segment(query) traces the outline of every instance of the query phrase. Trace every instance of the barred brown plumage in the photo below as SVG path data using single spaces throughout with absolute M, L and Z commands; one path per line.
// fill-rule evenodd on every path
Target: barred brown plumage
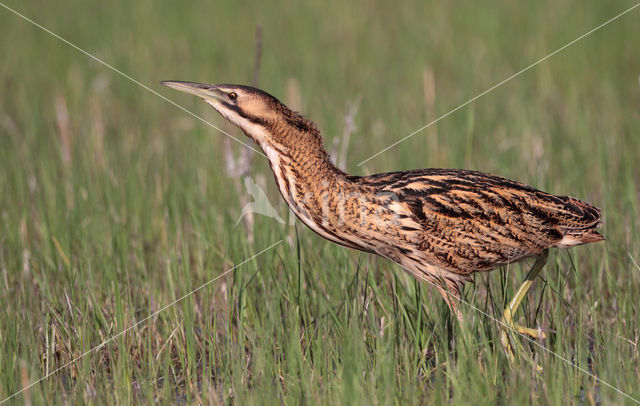
M 525 282 L 504 312 L 504 322 L 520 331 L 536 337 L 544 336 L 540 331 L 514 325 L 512 315 L 546 261 L 548 247 L 561 248 L 604 240 L 596 230 L 601 223 L 600 209 L 569 196 L 555 196 L 503 177 L 470 170 L 428 169 L 363 176 L 348 175 L 333 164 L 324 146 L 320 133 L 312 122 L 292 111 L 274 97 L 258 89 L 236 85 L 211 85 L 187 82 L 161 82 L 172 88 L 199 96 L 256 142 L 266 154 L 280 192 L 292 211 L 311 229 L 326 239 L 349 248 L 378 254 L 396 262 L 415 276 L 436 286 L 452 310 L 460 317 L 455 300 L 460 298 L 460 287 L 475 272 L 485 271 L 530 257 L 537 259 Z

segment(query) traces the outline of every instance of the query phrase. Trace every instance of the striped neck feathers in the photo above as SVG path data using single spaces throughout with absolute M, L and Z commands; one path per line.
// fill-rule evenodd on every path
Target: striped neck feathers
M 269 160 L 272 167 L 284 164 L 295 166 L 315 167 L 315 169 L 343 172 L 334 166 L 324 145 L 322 136 L 314 123 L 288 108 L 283 104 L 274 99 L 273 105 L 263 108 L 264 104 L 257 105 L 255 109 L 251 109 L 252 114 L 245 113 L 240 117 L 226 117 L 241 129 L 250 138 L 259 145 Z

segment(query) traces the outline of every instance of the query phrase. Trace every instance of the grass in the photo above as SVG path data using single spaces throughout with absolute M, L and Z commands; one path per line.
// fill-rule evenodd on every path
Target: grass
M 250 226 L 235 223 L 248 197 L 237 173 L 228 174 L 225 161 L 241 152 L 218 132 L 0 7 L 2 62 L 0 66 L 0 233 L 0 399 L 4 399 L 273 244 L 279 244 L 14 397 L 6 403 L 372 404 L 508 404 L 521 403 L 632 404 L 632 400 L 537 346 L 522 340 L 522 356 L 510 366 L 500 345 L 496 318 L 524 275 L 520 265 L 478 276 L 464 295 L 478 310 L 463 305 L 466 323 L 452 321 L 444 303 L 430 287 L 417 283 L 388 261 L 331 245 L 297 222 L 294 227 L 258 215 Z M 171 79 L 249 84 L 253 74 L 255 25 L 263 27 L 263 54 L 259 86 L 297 107 L 322 128 L 329 148 L 343 136 L 344 116 L 358 97 L 362 97 L 348 149 L 347 169 L 356 174 L 422 167 L 463 167 L 501 174 L 558 194 L 571 194 L 604 208 L 606 243 L 555 252 L 517 316 L 523 322 L 556 330 L 542 345 L 635 399 L 640 398 L 638 293 L 640 289 L 639 199 L 640 159 L 640 64 L 635 45 L 640 34 L 637 9 L 360 167 L 359 162 L 634 4 L 630 2 L 438 3 L 284 2 L 264 4 L 153 1 L 94 3 L 72 0 L 61 3 L 4 3 L 238 137 L 244 137 L 198 100 L 162 89 L 157 81 Z M 288 218 L 264 158 L 255 155 L 249 174 L 265 189 L 282 218 Z

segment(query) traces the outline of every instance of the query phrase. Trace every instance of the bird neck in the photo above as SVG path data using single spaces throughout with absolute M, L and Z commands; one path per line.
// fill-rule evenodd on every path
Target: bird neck
M 323 142 L 323 138 L 314 124 L 297 113 L 290 110 L 285 105 L 279 105 L 278 113 L 273 120 L 261 120 L 250 118 L 239 125 L 246 135 L 257 143 L 265 154 L 277 179 L 289 175 L 294 177 L 297 183 L 307 184 L 311 186 L 319 182 L 330 182 L 345 181 L 348 175 L 333 164 Z
M 349 176 L 333 164 L 323 142 L 322 136 L 313 123 L 305 119 L 301 116 L 287 109 L 285 113 L 280 115 L 278 120 L 241 126 L 246 135 L 253 139 L 260 147 L 267 157 L 275 178 L 278 188 L 284 199 L 297 216 L 304 220 L 312 217 L 319 218 L 327 206 L 327 197 L 351 193 L 353 186 Z
M 288 179 L 291 183 L 295 183 L 300 188 L 315 188 L 323 184 L 331 183 L 332 184 L 345 182 L 348 175 L 334 165 L 324 145 L 323 140 L 318 130 L 311 124 L 302 128 L 288 123 L 279 122 L 272 125 L 267 131 L 267 137 L 255 139 L 267 157 L 277 180 L 282 179 Z

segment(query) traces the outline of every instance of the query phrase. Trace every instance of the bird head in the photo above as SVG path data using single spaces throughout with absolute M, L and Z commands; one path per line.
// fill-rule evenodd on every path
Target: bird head
M 286 116 L 283 112 L 288 109 L 274 97 L 263 91 L 252 87 L 239 85 L 218 85 L 176 81 L 163 81 L 161 83 L 176 90 L 195 95 L 201 98 L 210 105 L 224 117 L 237 126 L 262 146 L 266 139 L 265 130 Z
M 241 85 L 218 85 L 176 81 L 164 81 L 163 84 L 177 90 L 198 96 L 210 105 L 224 117 L 237 126 L 249 137 L 259 145 L 268 158 L 272 165 L 277 164 L 284 153 L 292 154 L 295 149 L 301 155 L 314 155 L 320 159 L 329 162 L 330 158 L 323 144 L 322 136 L 313 123 L 290 109 L 273 96 L 259 89 Z

